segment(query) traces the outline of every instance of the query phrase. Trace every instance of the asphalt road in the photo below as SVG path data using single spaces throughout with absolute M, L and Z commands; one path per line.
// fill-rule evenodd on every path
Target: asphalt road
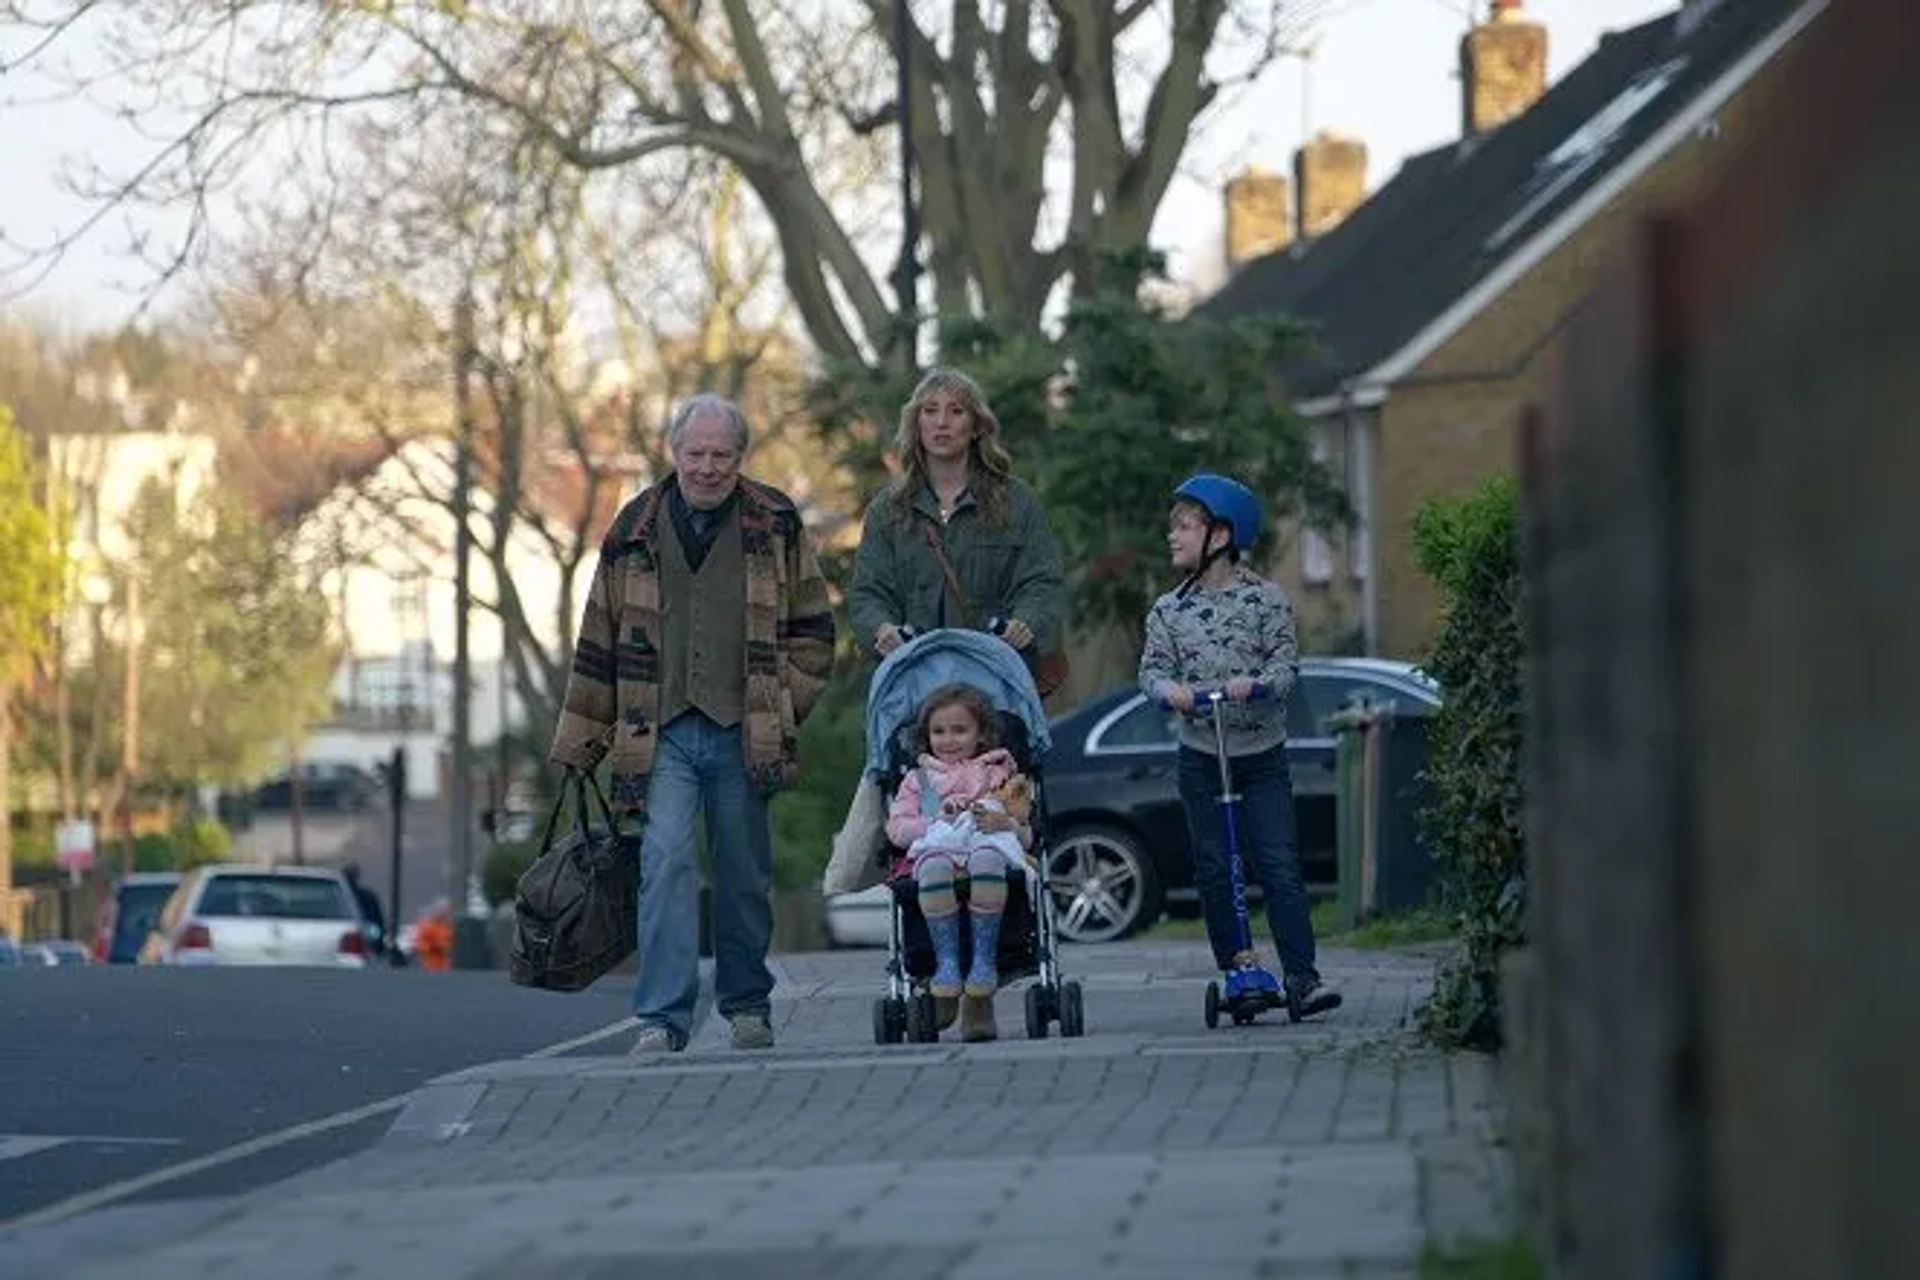
M 606 1027 L 626 1016 L 626 978 L 610 977 L 586 993 L 562 995 L 516 989 L 498 972 L 434 974 L 413 970 L 174 969 L 89 967 L 0 970 L 0 1228 L 28 1213 L 269 1136 L 267 1148 L 112 1200 L 117 1203 L 236 1194 L 356 1151 L 382 1134 L 395 1118 L 391 1110 L 282 1142 L 288 1130 L 404 1094 L 434 1076 L 491 1060 L 533 1054 Z

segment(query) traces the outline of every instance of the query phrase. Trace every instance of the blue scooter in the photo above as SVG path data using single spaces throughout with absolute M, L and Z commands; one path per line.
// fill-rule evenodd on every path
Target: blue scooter
M 1193 689 L 1196 706 L 1204 704 L 1213 723 L 1220 780 L 1220 801 L 1235 922 L 1235 951 L 1243 953 L 1254 951 L 1238 831 L 1239 796 L 1234 789 L 1224 723 L 1219 712 L 1228 700 L 1222 687 L 1204 686 Z M 1299 1022 L 1307 1015 L 1296 996 L 1270 971 L 1256 963 L 1227 972 L 1224 981 L 1209 981 L 1204 994 L 1204 1021 L 1209 1030 L 1218 1026 L 1223 1010 L 1236 1026 L 1250 1024 L 1263 1012 L 1285 1008 L 1291 1022 Z M 1256 682 L 1250 699 L 1263 700 L 1272 696 L 1271 686 Z

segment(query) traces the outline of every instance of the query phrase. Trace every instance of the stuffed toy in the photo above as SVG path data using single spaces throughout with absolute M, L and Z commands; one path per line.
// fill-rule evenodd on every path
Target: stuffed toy
M 1032 784 L 1025 776 L 1016 774 L 998 788 L 986 795 L 984 799 L 997 803 L 1003 812 L 1023 823 L 1028 821 L 1032 812 L 1033 798 Z

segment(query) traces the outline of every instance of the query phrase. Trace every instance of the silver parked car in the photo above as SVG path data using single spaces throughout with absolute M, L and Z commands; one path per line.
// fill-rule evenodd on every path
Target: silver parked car
M 365 925 L 348 882 L 340 872 L 331 868 L 230 865 L 203 866 L 188 873 L 165 907 L 139 954 L 142 965 L 272 965 L 365 968 L 370 953 Z

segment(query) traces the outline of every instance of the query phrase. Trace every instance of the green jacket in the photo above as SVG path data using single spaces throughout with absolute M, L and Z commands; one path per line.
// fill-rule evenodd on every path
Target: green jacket
M 886 491 L 867 506 L 849 605 L 856 642 L 864 652 L 872 653 L 877 630 L 889 623 L 924 631 L 943 626 L 985 627 L 993 616 L 1022 619 L 1035 633 L 1034 653 L 1046 653 L 1058 646 L 1067 603 L 1061 553 L 1036 494 L 1018 480 L 1009 480 L 1006 527 L 991 528 L 970 495 L 964 496 L 949 523 L 941 527 L 933 494 L 924 488 L 914 501 L 915 519 L 902 521 Z M 963 619 L 925 536 L 929 527 L 939 536 L 965 592 L 972 616 Z

